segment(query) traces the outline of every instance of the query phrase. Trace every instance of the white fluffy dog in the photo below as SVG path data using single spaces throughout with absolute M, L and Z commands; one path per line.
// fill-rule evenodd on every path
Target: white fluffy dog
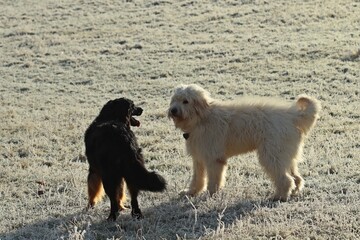
M 276 191 L 272 199 L 276 201 L 286 201 L 291 194 L 296 194 L 302 189 L 304 182 L 298 171 L 297 163 L 301 160 L 303 143 L 306 135 L 316 122 L 320 108 L 320 103 L 315 99 L 301 94 L 293 104 L 273 99 L 255 98 L 244 98 L 237 101 L 225 103 L 212 99 L 207 91 L 195 84 L 179 86 L 172 97 L 168 112 L 168 116 L 172 119 L 176 127 L 181 129 L 185 135 L 187 152 L 193 157 L 193 174 L 189 189 L 182 192 L 188 195 L 195 195 L 202 191 L 207 184 L 207 190 L 212 194 L 219 190 L 224 184 L 227 159 L 236 155 L 256 150 L 260 163 L 275 185 Z

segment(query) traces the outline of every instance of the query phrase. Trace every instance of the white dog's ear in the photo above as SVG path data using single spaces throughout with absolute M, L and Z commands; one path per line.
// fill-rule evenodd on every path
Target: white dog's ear
M 209 105 L 211 101 L 210 93 L 201 87 L 195 84 L 191 84 L 186 86 L 185 87 L 189 94 L 190 93 L 191 98 L 193 101 L 193 105 L 195 112 L 198 116 L 202 118 L 205 114 L 206 115 L 209 109 Z
M 207 92 L 203 92 L 205 93 L 200 96 L 202 97 L 195 98 L 193 102 L 193 106 L 197 115 L 202 118 L 202 117 L 208 113 L 210 100 L 209 93 Z

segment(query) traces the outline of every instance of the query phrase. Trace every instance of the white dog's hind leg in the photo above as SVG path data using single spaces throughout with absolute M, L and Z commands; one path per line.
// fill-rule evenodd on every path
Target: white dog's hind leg
M 294 180 L 290 174 L 286 173 L 280 174 L 282 173 L 278 173 L 275 177 L 274 175 L 274 182 L 276 187 L 276 191 L 272 199 L 274 201 L 287 201 L 290 194 L 295 187 L 295 183 Z
M 274 183 L 276 188 L 276 191 L 272 199 L 272 200 L 277 201 L 287 201 L 288 198 L 293 189 L 297 186 L 295 184 L 295 180 L 290 173 L 291 163 L 286 157 L 277 156 L 272 153 L 270 156 L 269 152 L 264 149 L 258 149 L 258 155 L 260 163 L 263 167 L 266 172 L 270 177 Z
M 199 193 L 203 190 L 204 187 L 206 182 L 205 177 L 205 170 L 204 163 L 201 161 L 193 159 L 193 174 L 192 179 L 190 184 L 189 189 L 186 189 L 181 192 L 180 195 L 188 195 L 193 196 Z
M 218 191 L 218 190 L 224 186 L 225 182 L 225 175 L 227 167 L 227 164 L 226 159 L 219 158 L 214 161 L 212 160 L 206 162 L 207 173 L 208 177 L 208 186 L 207 188 L 210 194 L 211 195 Z
M 292 193 L 292 195 L 297 195 L 302 189 L 304 185 L 304 181 L 299 172 L 298 173 L 298 169 L 297 164 L 296 159 L 291 168 L 291 175 L 293 178 L 295 182 L 296 187 L 295 188 Z

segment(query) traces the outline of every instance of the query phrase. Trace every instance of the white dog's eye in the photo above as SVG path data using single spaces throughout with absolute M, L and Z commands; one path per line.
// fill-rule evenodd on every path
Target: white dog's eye
M 184 104 L 188 104 L 188 100 L 184 100 L 183 103 Z

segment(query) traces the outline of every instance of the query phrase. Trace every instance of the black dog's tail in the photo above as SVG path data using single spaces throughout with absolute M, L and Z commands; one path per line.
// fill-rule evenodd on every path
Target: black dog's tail
M 154 192 L 161 192 L 165 190 L 166 188 L 166 182 L 164 178 L 155 172 L 150 172 L 145 168 L 143 164 L 138 161 L 133 161 L 129 168 L 125 173 L 125 180 L 128 184 L 133 186 L 139 190 L 142 190 Z

